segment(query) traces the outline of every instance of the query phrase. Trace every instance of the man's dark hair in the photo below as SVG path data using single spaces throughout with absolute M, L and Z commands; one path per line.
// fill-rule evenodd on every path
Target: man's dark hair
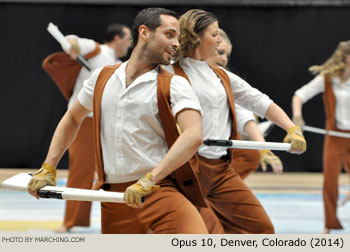
M 155 31 L 161 24 L 161 21 L 160 16 L 163 15 L 168 15 L 177 18 L 177 16 L 175 12 L 167 9 L 162 8 L 158 8 L 152 7 L 154 8 L 150 8 L 144 9 L 138 13 L 134 20 L 132 30 L 132 34 L 134 42 L 134 45 L 137 45 L 139 33 L 139 26 L 144 25 L 148 27 L 151 31 Z
M 109 24 L 105 32 L 104 38 L 105 42 L 108 42 L 113 41 L 114 37 L 117 35 L 119 35 L 120 38 L 123 38 L 125 35 L 124 28 L 129 28 L 125 25 L 119 23 Z

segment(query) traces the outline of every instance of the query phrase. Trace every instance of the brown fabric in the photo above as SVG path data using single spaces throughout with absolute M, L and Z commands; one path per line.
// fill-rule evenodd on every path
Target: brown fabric
M 232 153 L 232 160 L 231 164 L 234 169 L 239 175 L 242 179 L 246 179 L 245 178 L 256 170 L 257 170 L 260 164 L 260 154 L 258 150 L 242 149 L 238 149 Z
M 259 151 L 255 150 L 235 149 L 229 149 L 230 155 L 231 164 L 235 170 L 241 177 L 243 179 L 253 172 L 259 167 L 260 163 L 260 155 Z M 234 102 L 234 98 L 230 84 L 229 78 L 225 72 L 221 68 L 210 66 L 213 70 L 221 80 L 226 92 L 231 114 L 232 122 L 231 134 L 230 139 L 239 139 L 236 125 L 236 115 Z M 180 65 L 178 61 L 173 64 L 174 73 L 185 78 L 190 82 L 189 78 Z
M 210 209 L 200 209 L 201 214 L 206 223 L 209 233 L 224 233 L 274 233 L 274 228 L 269 218 L 264 209 L 254 195 L 241 179 L 238 173 L 234 170 L 236 165 L 245 165 L 238 160 L 234 160 L 242 154 L 241 150 L 235 149 L 229 149 L 230 157 L 230 162 L 219 159 L 209 159 L 199 156 L 200 162 L 198 175 L 201 188 Z M 238 139 L 238 135 L 236 127 L 236 117 L 234 99 L 229 78 L 225 72 L 221 68 L 212 67 L 213 70 L 221 80 L 226 92 L 231 114 L 232 122 L 231 134 L 230 139 Z M 175 74 L 182 76 L 189 80 L 178 62 L 173 65 Z
M 71 146 L 69 148 L 69 174 L 67 183 L 67 187 L 86 189 L 90 189 L 92 185 L 95 171 L 95 159 L 93 145 L 92 122 L 92 118 L 85 118 L 75 139 Z M 75 226 L 90 226 L 90 222 L 91 202 L 75 201 L 66 201 L 66 209 L 65 213 L 64 226 L 68 228 Z
M 177 186 L 171 179 L 167 178 L 160 183 L 161 188 L 147 196 L 143 208 L 139 209 L 131 208 L 125 204 L 115 203 L 101 203 L 101 215 L 102 233 L 208 233 L 205 225 L 197 210 L 192 204 L 179 190 Z M 109 78 L 119 66 L 106 66 L 101 72 L 97 80 L 95 88 L 93 109 L 94 117 L 94 142 L 98 175 L 98 180 L 93 188 L 97 189 L 102 187 L 104 183 L 105 175 L 103 170 L 102 153 L 100 138 L 100 133 L 101 101 L 104 88 Z M 124 192 L 127 187 L 136 181 L 126 183 L 110 185 L 110 188 L 104 186 L 105 190 Z M 163 79 L 158 77 L 158 81 L 164 85 L 170 79 L 166 72 L 158 74 L 165 77 Z
M 161 121 L 169 150 L 179 136 L 178 131 L 176 125 L 176 120 L 172 112 L 170 105 L 170 86 L 171 78 L 174 76 L 161 68 L 158 77 L 157 96 L 159 112 L 160 117 Z M 175 169 L 174 175 L 178 185 L 181 191 L 194 205 L 201 206 L 207 206 L 203 198 L 198 180 L 196 176 L 198 173 L 198 169 L 199 163 L 197 155 L 194 155 L 191 160 L 176 170 Z
M 206 200 L 208 204 L 213 210 L 224 229 L 225 233 L 248 234 L 274 233 L 274 228 L 270 219 L 261 204 L 255 196 L 232 167 L 229 162 L 219 159 L 209 159 L 199 156 L 200 162 L 200 170 L 199 177 L 202 188 L 206 195 Z M 209 223 L 209 225 L 213 225 L 213 223 Z
M 198 210 L 207 228 L 209 234 L 225 234 L 225 231 L 218 218 L 214 212 L 211 207 L 198 207 Z
M 324 176 L 323 191 L 324 206 L 325 216 L 325 227 L 331 229 L 341 229 L 343 228 L 339 221 L 337 217 L 337 204 L 339 192 L 338 191 L 338 182 L 339 176 L 342 170 L 342 167 L 346 161 L 347 163 L 350 156 L 350 139 L 328 136 L 326 136 L 324 144 L 323 165 L 323 172 Z
M 68 100 L 72 96 L 73 89 L 82 66 L 75 60 L 71 59 L 69 55 L 63 52 L 57 52 L 52 54 L 51 54 L 44 59 L 42 66 L 52 79 L 59 89 L 64 97 Z M 94 51 L 84 56 L 87 59 L 91 58 L 99 54 L 101 50 L 98 43 L 96 43 L 96 47 Z
M 229 105 L 231 116 L 232 121 L 231 128 L 231 134 L 230 139 L 238 139 L 238 135 L 236 123 L 236 113 L 233 94 L 230 83 L 230 80 L 228 76 L 225 72 L 225 71 L 218 67 L 209 66 L 212 68 L 212 69 L 221 80 L 221 81 L 226 92 L 227 98 Z M 173 64 L 174 73 L 185 78 L 190 82 L 188 77 L 180 65 L 179 61 L 178 61 Z M 229 149 L 230 154 L 232 155 L 233 150 L 235 149 Z
M 350 156 L 350 139 L 337 137 L 326 135 L 324 143 L 323 164 L 324 183 L 323 184 L 323 193 L 325 217 L 325 227 L 329 229 L 341 229 L 343 228 L 337 217 L 337 204 L 339 192 L 338 191 L 338 179 L 343 166 L 348 171 Z M 327 75 L 325 77 L 325 90 L 323 97 L 326 115 L 326 130 L 334 130 L 349 133 L 350 131 L 341 130 L 336 127 L 335 116 L 335 111 L 336 101 L 332 87 L 331 77 Z
M 160 116 L 168 146 L 170 148 L 178 136 L 176 125 L 176 121 L 173 115 L 168 101 L 170 100 L 170 82 L 173 75 L 161 68 L 158 77 L 158 84 L 157 93 L 158 107 Z M 101 72 L 96 82 L 94 98 L 94 136 L 96 152 L 97 154 L 98 180 L 93 188 L 97 189 L 103 185 L 105 176 L 103 172 L 102 154 L 100 139 L 100 105 L 104 87 L 110 77 L 119 66 L 120 65 L 105 67 Z M 198 167 L 198 157 L 195 156 L 187 163 L 174 172 L 178 185 L 183 193 L 190 201 L 199 206 L 206 206 L 200 190 L 198 182 L 192 167 Z
M 125 204 L 115 203 L 101 203 L 101 229 L 103 234 L 123 234 L 144 233 L 167 234 L 207 234 L 208 232 L 204 223 L 200 215 L 197 210 L 190 201 L 186 199 L 172 180 L 167 178 L 160 183 L 161 188 L 147 196 L 143 208 L 139 209 L 129 207 Z M 136 181 L 119 184 L 112 184 L 110 188 L 104 190 L 113 191 L 124 192 L 127 187 Z
M 231 134 L 230 139 L 238 139 L 237 125 L 236 120 L 236 113 L 234 101 L 234 98 L 230 83 L 230 80 L 228 76 L 222 68 L 210 66 L 213 70 L 221 80 L 226 92 L 227 98 L 228 101 L 231 114 L 232 123 L 231 126 Z M 230 151 L 235 149 L 229 149 Z
M 120 64 L 113 66 L 107 66 L 102 69 L 97 79 L 94 91 L 93 104 L 93 133 L 94 147 L 96 162 L 96 166 L 98 178 L 92 189 L 97 190 L 104 184 L 105 176 L 103 166 L 103 162 L 101 142 L 100 138 L 101 128 L 101 103 L 103 91 L 108 80 L 114 72 L 120 65 Z
M 325 75 L 325 91 L 323 95 L 323 99 L 325 108 L 326 120 L 326 129 L 331 130 L 336 130 L 335 116 L 335 112 L 336 100 L 333 92 L 331 78 L 329 75 Z

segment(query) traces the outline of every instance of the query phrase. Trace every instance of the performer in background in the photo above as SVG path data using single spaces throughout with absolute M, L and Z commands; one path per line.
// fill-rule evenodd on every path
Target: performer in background
M 258 168 L 260 164 L 263 171 L 267 171 L 267 165 L 270 165 L 273 171 L 278 174 L 283 172 L 283 166 L 281 160 L 271 150 L 258 150 L 238 149 L 233 152 L 234 159 L 233 157 L 232 163 L 235 170 L 240 176 L 243 180 L 244 179 Z M 257 126 L 256 119 L 253 113 L 239 105 L 235 103 L 237 122 L 237 130 L 243 138 L 249 137 L 247 138 L 253 141 L 265 141 L 264 137 Z M 219 29 L 219 34 L 221 41 L 218 46 L 216 56 L 209 58 L 206 60 L 209 65 L 226 68 L 228 63 L 228 60 L 232 51 L 232 43 L 223 29 Z
M 284 141 L 292 144 L 291 152 L 300 154 L 306 150 L 306 143 L 299 127 L 292 122 L 281 108 L 274 103 L 269 98 L 234 74 L 221 68 L 212 68 L 207 64 L 206 60 L 216 55 L 217 47 L 220 42 L 218 22 L 216 17 L 211 13 L 202 10 L 192 9 L 180 17 L 180 48 L 178 56 L 179 61 L 175 62 L 169 70 L 188 79 L 200 102 L 203 112 L 203 131 L 204 139 L 237 139 L 236 120 L 234 102 L 256 113 L 261 117 L 265 117 L 287 130 L 287 135 Z M 220 147 L 201 145 L 198 151 L 200 162 L 198 175 L 203 194 L 208 205 L 212 208 L 219 219 L 226 233 L 274 233 L 274 228 L 268 216 L 258 200 L 235 171 L 231 163 L 231 155 L 227 153 L 228 149 Z
M 314 79 L 296 91 L 292 99 L 293 120 L 296 125 L 303 126 L 304 122 L 302 111 L 303 104 L 318 94 L 323 93 L 323 97 L 326 117 L 326 129 L 331 130 L 345 132 L 350 132 L 350 112 L 349 114 L 350 103 L 350 41 L 341 41 L 338 45 L 332 56 L 321 65 L 314 65 L 309 68 L 310 72 L 316 75 Z M 344 229 L 337 217 L 338 183 L 338 179 L 344 165 L 349 165 L 350 149 L 350 139 L 326 135 L 324 143 L 323 162 L 323 172 L 324 176 L 323 189 L 323 194 L 325 218 L 325 227 L 323 233 L 330 233 L 330 229 Z M 345 167 L 348 171 L 350 167 Z
M 243 179 L 256 170 L 261 165 L 263 171 L 267 171 L 267 165 L 269 164 L 274 172 L 278 174 L 283 172 L 283 166 L 281 161 L 272 151 L 268 150 L 237 149 L 233 151 L 231 164 L 235 171 Z M 264 137 L 257 126 L 254 114 L 250 111 L 235 103 L 237 121 L 237 129 L 239 133 L 238 138 L 241 138 L 241 134 L 246 138 L 255 141 L 265 141 Z M 219 34 L 221 41 L 218 46 L 216 55 L 206 60 L 206 62 L 210 65 L 227 69 L 228 60 L 232 51 L 232 43 L 224 30 L 219 29 Z M 209 233 L 214 234 L 224 234 L 225 232 L 218 218 L 210 207 L 200 207 L 199 210 L 202 217 L 207 227 Z
M 115 23 L 109 25 L 105 31 L 104 40 L 104 44 L 100 45 L 93 40 L 79 37 L 75 35 L 65 36 L 71 45 L 71 48 L 63 48 L 70 57 L 75 60 L 78 55 L 85 55 L 91 68 L 91 72 L 84 67 L 79 66 L 77 62 L 72 62 L 72 67 L 67 64 L 71 60 L 67 57 L 57 58 L 57 54 L 50 55 L 44 61 L 43 66 L 48 72 L 67 98 L 69 98 L 68 105 L 68 110 L 76 102 L 78 94 L 83 86 L 83 82 L 90 77 L 92 71 L 103 66 L 121 63 L 120 58 L 126 56 L 130 47 L 132 46 L 132 38 L 130 29 L 124 24 Z M 67 183 L 67 187 L 86 189 L 91 189 L 96 168 L 93 148 L 92 113 L 90 113 L 84 120 L 74 141 L 68 150 L 69 154 L 69 173 Z M 86 227 L 90 226 L 90 222 L 91 202 L 73 201 L 67 201 L 63 225 L 54 231 L 58 233 L 63 233 L 68 231 L 75 226 L 82 226 Z M 69 83 L 75 86 L 69 87 Z
M 93 110 L 94 139 L 98 179 L 93 189 L 102 188 L 107 191 L 124 192 L 124 201 L 128 204 L 116 203 L 101 203 L 101 233 L 148 233 L 146 232 L 175 234 L 182 233 L 207 233 L 206 226 L 194 205 L 181 193 L 179 188 L 170 175 L 187 164 L 203 141 L 202 134 L 201 108 L 198 100 L 187 80 L 179 76 L 174 76 L 158 66 L 162 64 L 168 65 L 179 47 L 180 26 L 174 12 L 161 8 L 150 8 L 140 11 L 134 20 L 133 29 L 133 37 L 136 45 L 129 60 L 120 65 L 106 67 L 96 70 L 85 83 L 78 95 L 78 99 L 62 118 L 55 132 L 45 161 L 42 167 L 33 177 L 28 186 L 29 193 L 38 198 L 38 190 L 47 184 L 51 185 L 55 184 L 55 168 L 63 154 L 74 138 L 84 118 Z M 164 125 L 165 119 L 175 117 L 182 130 L 181 134 L 168 149 L 167 144 L 169 130 L 176 132 L 176 123 Z M 170 106 L 165 106 L 162 99 L 163 95 L 158 87 L 169 87 Z M 164 113 L 164 107 L 169 108 L 169 113 Z M 144 195 L 147 199 L 142 203 Z

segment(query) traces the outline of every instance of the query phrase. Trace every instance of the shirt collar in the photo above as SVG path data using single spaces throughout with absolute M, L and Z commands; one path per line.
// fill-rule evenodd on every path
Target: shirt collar
M 141 82 L 147 82 L 156 80 L 158 76 L 159 68 L 159 64 L 158 66 L 147 72 L 139 76 L 133 83 L 133 85 L 137 84 Z M 121 64 L 121 65 L 117 70 L 116 72 L 118 76 L 124 87 L 126 87 L 125 79 L 126 75 L 126 67 L 129 61 L 129 60 Z
M 185 64 L 192 65 L 200 67 L 208 67 L 208 65 L 206 61 L 203 61 L 188 57 L 184 57 L 183 59 L 182 57 L 182 60 Z

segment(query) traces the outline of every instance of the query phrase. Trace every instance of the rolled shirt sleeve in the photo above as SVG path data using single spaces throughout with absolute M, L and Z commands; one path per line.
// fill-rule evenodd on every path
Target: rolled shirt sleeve
M 188 81 L 184 78 L 180 76 L 176 76 L 174 75 L 171 81 L 170 90 L 170 99 L 171 103 L 172 111 L 175 117 L 180 112 L 185 109 L 190 109 L 195 110 L 202 114 L 202 110 L 200 104 L 200 103 L 194 91 Z
M 325 89 L 325 80 L 323 75 L 318 75 L 312 80 L 308 83 L 303 86 L 296 91 L 295 94 L 297 96 L 301 99 L 302 103 L 306 103 L 309 100 L 315 96 L 320 93 L 323 93 Z
M 244 129 L 245 124 L 250 121 L 256 121 L 254 115 L 251 111 L 245 109 L 239 105 L 237 104 L 235 104 L 236 112 L 237 129 L 241 134 L 245 134 Z
M 234 96 L 236 103 L 246 109 L 253 112 L 262 118 L 264 118 L 267 111 L 269 107 L 273 102 L 266 94 L 261 93 L 258 89 L 254 88 L 240 77 L 236 75 L 231 72 L 224 69 L 230 78 L 231 86 Z
M 84 81 L 83 86 L 78 95 L 78 101 L 87 109 L 93 111 L 93 102 L 94 90 L 96 83 L 98 77 L 102 69 L 103 68 L 98 68 L 100 69 L 96 69 L 88 79 Z

